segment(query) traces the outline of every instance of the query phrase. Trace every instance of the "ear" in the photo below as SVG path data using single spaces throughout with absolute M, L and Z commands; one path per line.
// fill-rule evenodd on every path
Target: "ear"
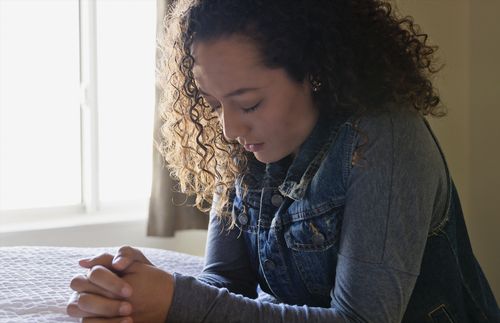
M 302 82 L 302 86 L 304 90 L 307 90 L 307 92 L 312 93 L 313 91 L 311 81 L 311 75 L 307 73 Z

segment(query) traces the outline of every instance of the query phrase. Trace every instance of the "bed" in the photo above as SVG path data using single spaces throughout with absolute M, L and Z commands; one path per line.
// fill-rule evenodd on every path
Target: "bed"
M 117 248 L 29 247 L 0 247 L 0 323 L 45 322 L 79 322 L 79 320 L 68 316 L 65 311 L 66 303 L 72 291 L 69 287 L 69 282 L 74 275 L 86 272 L 86 269 L 80 267 L 77 263 L 77 259 L 96 255 L 103 252 L 116 253 Z M 203 258 L 166 250 L 150 248 L 139 248 L 156 266 L 171 272 L 177 272 L 189 275 L 196 275 L 202 270 Z

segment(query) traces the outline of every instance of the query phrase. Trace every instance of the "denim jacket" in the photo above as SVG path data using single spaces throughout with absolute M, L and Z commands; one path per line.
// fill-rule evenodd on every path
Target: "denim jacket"
M 457 193 L 448 171 L 443 154 L 427 122 L 417 112 L 405 111 L 366 116 L 357 121 L 348 116 L 321 117 L 309 137 L 301 146 L 298 154 L 267 165 L 250 158 L 248 173 L 237 181 L 232 200 L 232 216 L 236 226 L 228 231 L 227 224 L 211 212 L 204 271 L 197 279 L 175 274 L 175 291 L 168 322 L 452 322 L 459 323 L 500 322 L 500 311 L 486 279 L 472 252 Z

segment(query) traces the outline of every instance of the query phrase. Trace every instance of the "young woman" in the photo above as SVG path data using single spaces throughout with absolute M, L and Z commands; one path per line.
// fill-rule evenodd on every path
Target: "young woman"
M 429 77 L 436 71 L 433 59 L 435 48 L 426 43 L 427 35 L 420 33 L 411 18 L 397 18 L 388 3 L 378 0 L 178 0 L 169 16 L 160 76 L 164 91 L 165 120 L 161 150 L 184 192 L 195 195 L 198 208 L 211 204 L 205 268 L 197 278 L 167 273 L 153 266 L 139 251 L 126 246 L 116 255 L 102 255 L 79 264 L 90 269 L 88 275 L 75 277 L 70 285 L 76 291 L 67 309 L 70 315 L 84 318 L 83 322 L 377 322 L 500 322 L 500 311 L 470 246 L 458 196 L 438 144 L 424 116 L 444 114 Z

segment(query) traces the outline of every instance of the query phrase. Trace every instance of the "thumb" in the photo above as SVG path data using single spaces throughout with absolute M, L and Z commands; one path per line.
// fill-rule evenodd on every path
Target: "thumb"
M 153 264 L 145 257 L 141 251 L 135 248 L 129 246 L 125 246 L 120 248 L 118 252 L 112 261 L 112 265 L 115 270 L 123 271 L 129 267 L 132 263 L 137 262 L 146 264 L 151 265 Z
M 108 253 L 103 253 L 99 255 L 91 258 L 87 258 L 81 259 L 78 261 L 80 266 L 81 266 L 85 268 L 91 268 L 97 265 L 100 265 L 105 267 L 109 269 L 112 269 L 112 265 L 113 255 L 112 255 Z

